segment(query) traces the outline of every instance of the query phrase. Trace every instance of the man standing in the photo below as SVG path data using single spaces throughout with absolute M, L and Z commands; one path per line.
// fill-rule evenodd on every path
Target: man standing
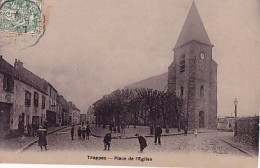
M 156 146 L 157 142 L 157 138 L 158 140 L 158 144 L 161 145 L 161 138 L 160 140 L 162 132 L 162 129 L 158 124 L 155 130 L 155 138 L 154 142 Z
M 139 134 L 134 135 L 138 137 L 138 139 L 140 147 L 140 152 L 143 152 L 144 148 L 148 147 L 147 146 L 147 143 L 145 138 L 144 137 L 139 135 Z
M 71 139 L 74 140 L 74 125 L 72 125 L 71 132 Z
M 103 150 L 107 150 L 108 147 L 108 151 L 110 151 L 110 147 L 112 136 L 111 138 L 111 133 L 107 133 L 104 138 L 104 141 L 103 139 L 105 149 Z
M 90 140 L 89 139 L 89 137 L 91 133 L 90 127 L 91 126 L 87 125 L 86 132 L 86 139 Z

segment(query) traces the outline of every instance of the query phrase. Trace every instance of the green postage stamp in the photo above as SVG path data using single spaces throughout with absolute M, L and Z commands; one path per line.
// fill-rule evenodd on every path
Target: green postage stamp
M 14 33 L 17 34 L 28 34 L 37 35 L 41 34 L 44 24 L 43 26 L 43 22 L 42 5 L 42 0 L 37 0 L 33 1 L 27 0 L 7 0 L 1 4 L 0 13 L 0 32 Z

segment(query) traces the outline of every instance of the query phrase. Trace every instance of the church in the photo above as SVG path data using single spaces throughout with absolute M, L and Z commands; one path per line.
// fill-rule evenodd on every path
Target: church
M 214 46 L 211 42 L 206 31 L 196 6 L 194 1 L 193 2 L 178 39 L 174 48 L 174 60 L 168 68 L 168 91 L 184 100 L 183 111 L 188 119 L 188 128 L 190 129 L 199 128 L 216 129 L 217 125 L 216 123 L 217 119 L 217 64 L 212 57 L 212 49 Z

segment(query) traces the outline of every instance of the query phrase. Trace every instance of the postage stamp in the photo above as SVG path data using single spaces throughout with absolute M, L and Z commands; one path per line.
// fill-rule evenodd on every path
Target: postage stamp
M 41 34 L 42 29 L 43 27 L 43 23 L 42 4 L 42 0 L 31 1 L 29 0 L 8 0 L 8 1 L 3 2 L 0 8 L 0 31 L 3 32 L 13 33 L 20 34 L 30 34 L 37 35 Z

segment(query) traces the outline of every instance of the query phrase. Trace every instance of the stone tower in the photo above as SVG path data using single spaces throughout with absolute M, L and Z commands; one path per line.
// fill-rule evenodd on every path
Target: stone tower
M 187 116 L 189 129 L 194 129 L 194 127 L 201 128 L 216 129 L 217 111 L 217 63 L 212 58 L 212 51 L 213 45 L 210 41 L 195 4 L 195 2 L 193 2 L 185 22 L 178 39 L 174 48 L 174 60 L 168 69 L 168 91 L 171 93 L 181 97 L 184 99 L 184 104 L 183 111 Z

